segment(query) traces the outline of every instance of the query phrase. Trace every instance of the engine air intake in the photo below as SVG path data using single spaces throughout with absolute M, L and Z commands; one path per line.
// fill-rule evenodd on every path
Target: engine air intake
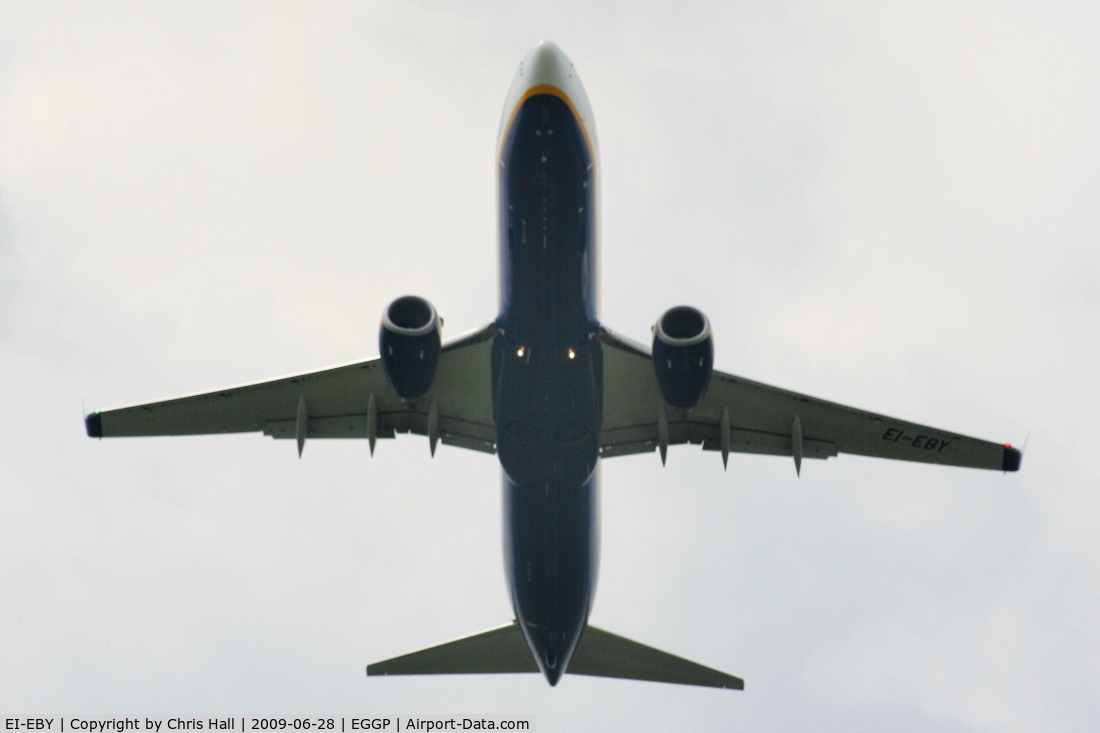
M 395 393 L 403 399 L 410 400 L 424 395 L 431 387 L 440 355 L 442 322 L 431 303 L 417 296 L 404 296 L 393 301 L 384 311 L 379 336 L 379 347 L 382 364 L 388 382 Z
M 687 306 L 679 306 L 670 309 L 663 314 L 656 325 L 657 335 L 665 344 L 676 346 L 685 346 L 699 343 L 710 337 L 710 327 L 707 318 L 700 310 Z
M 701 401 L 709 384 L 713 368 L 713 343 L 709 321 L 701 311 L 688 306 L 680 306 L 669 309 L 661 316 L 654 327 L 653 362 L 657 380 L 665 400 L 670 405 L 679 409 L 691 409 Z

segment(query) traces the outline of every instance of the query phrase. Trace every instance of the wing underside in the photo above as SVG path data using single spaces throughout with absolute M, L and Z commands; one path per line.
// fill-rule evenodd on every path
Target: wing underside
M 491 345 L 497 329 L 492 325 L 444 344 L 432 389 L 422 397 L 407 403 L 396 396 L 387 384 L 380 358 L 195 395 L 95 412 L 85 418 L 88 434 L 93 437 L 169 436 L 247 432 L 261 432 L 274 438 L 393 438 L 398 433 L 419 433 L 452 445 L 491 453 L 496 451 L 490 380 Z
M 706 450 L 791 456 L 823 459 L 846 453 L 912 461 L 1010 471 L 1019 469 L 1020 453 L 1015 448 L 836 404 L 716 371 L 702 402 L 690 411 L 666 406 L 657 384 L 648 348 L 601 328 L 604 359 L 604 408 L 600 455 L 605 458 L 657 450 L 676 444 L 697 444 Z M 493 419 L 491 381 L 491 345 L 497 329 L 492 325 L 444 344 L 432 389 L 416 401 L 404 402 L 389 389 L 379 358 L 195 395 L 95 412 L 85 418 L 88 434 L 93 437 L 128 437 L 258 432 L 281 439 L 330 438 L 394 438 L 399 432 L 420 434 L 443 443 L 486 452 L 495 452 L 496 431 Z
M 796 456 L 796 464 L 803 458 L 823 459 L 845 453 L 921 462 L 1010 471 L 1019 469 L 1020 453 L 1016 448 L 841 405 L 715 371 L 703 401 L 690 411 L 666 406 L 657 383 L 649 349 L 606 329 L 601 329 L 604 358 L 604 407 L 601 452 L 602 458 L 651 451 L 668 445 L 685 443 L 698 444 L 705 450 Z

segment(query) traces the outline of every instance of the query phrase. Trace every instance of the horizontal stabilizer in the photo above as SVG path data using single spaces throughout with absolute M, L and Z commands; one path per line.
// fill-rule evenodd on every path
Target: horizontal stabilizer
M 517 625 L 513 622 L 493 629 L 369 665 L 367 669 L 367 676 L 386 675 L 461 674 L 540 672 L 536 662 Z
M 568 665 L 566 673 L 742 690 L 744 685 L 741 679 L 588 625 L 581 640 Z M 367 676 L 445 674 L 466 674 L 539 672 L 538 666 L 517 624 L 513 622 L 484 632 L 369 665 L 367 669 Z
M 581 641 L 568 666 L 566 673 L 742 690 L 745 686 L 742 679 L 633 641 L 589 625 L 586 629 Z

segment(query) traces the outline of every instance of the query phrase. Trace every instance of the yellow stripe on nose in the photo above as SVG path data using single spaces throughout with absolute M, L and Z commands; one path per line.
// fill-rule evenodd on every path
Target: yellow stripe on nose
M 501 136 L 500 147 L 498 154 L 498 163 L 503 164 L 503 156 L 504 146 L 510 134 L 511 129 L 519 110 L 527 100 L 536 95 L 547 94 L 557 97 L 566 103 L 578 123 L 585 141 L 590 160 L 595 163 L 596 159 L 594 147 L 582 116 L 570 97 L 562 90 L 555 86 L 547 84 L 540 84 L 527 89 L 517 102 L 512 111 Z

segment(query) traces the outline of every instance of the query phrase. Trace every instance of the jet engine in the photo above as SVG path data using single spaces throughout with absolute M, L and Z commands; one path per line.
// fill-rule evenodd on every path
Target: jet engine
M 709 321 L 701 311 L 688 306 L 677 306 L 666 311 L 659 319 L 653 329 L 654 336 L 652 349 L 653 361 L 657 380 L 666 402 L 679 409 L 690 409 L 701 401 L 708 387 L 713 368 L 713 343 Z
M 431 387 L 440 355 L 442 321 L 431 303 L 419 296 L 402 296 L 394 301 L 384 310 L 379 336 L 379 347 L 382 363 L 387 380 L 395 393 L 404 400 L 410 400 L 424 395 Z

